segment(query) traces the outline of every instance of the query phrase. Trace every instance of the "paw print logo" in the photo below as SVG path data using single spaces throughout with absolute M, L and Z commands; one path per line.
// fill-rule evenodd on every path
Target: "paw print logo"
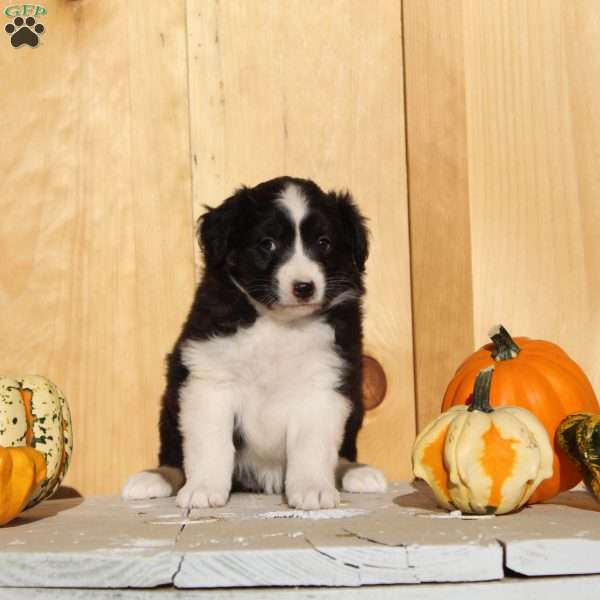
M 6 25 L 5 28 L 6 33 L 10 35 L 11 45 L 16 48 L 24 44 L 28 45 L 31 47 L 37 47 L 39 40 L 39 35 L 44 33 L 45 29 L 42 24 L 36 22 L 34 18 L 30 16 L 24 20 L 22 17 L 16 17 L 13 22 Z

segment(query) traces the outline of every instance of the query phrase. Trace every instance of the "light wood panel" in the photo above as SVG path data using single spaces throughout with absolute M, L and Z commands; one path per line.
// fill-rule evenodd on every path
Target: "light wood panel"
M 389 383 L 386 401 L 368 414 L 360 442 L 360 458 L 383 466 L 391 477 L 410 475 L 410 448 L 414 435 L 414 415 L 403 103 L 403 74 L 400 2 L 383 0 L 368 4 L 359 0 L 317 1 L 210 2 L 190 0 L 188 4 L 191 121 L 195 215 L 200 215 L 202 204 L 217 204 L 242 183 L 250 185 L 283 174 L 314 178 L 323 188 L 349 187 L 369 219 L 372 232 L 372 253 L 368 265 L 368 289 L 366 333 L 367 351 L 382 363 Z
M 600 394 L 600 338 L 600 113 L 598 109 L 600 98 L 600 6 L 594 0 L 580 0 L 573 2 L 563 0 L 561 14 L 561 35 L 563 39 L 562 58 L 564 62 L 572 144 L 574 149 L 574 170 L 577 186 L 576 204 L 573 197 L 567 199 L 565 210 L 578 214 L 578 229 L 576 233 L 577 248 L 574 259 L 581 263 L 583 286 L 574 293 L 584 295 L 586 312 L 581 314 L 571 312 L 571 305 L 568 299 L 562 312 L 570 316 L 563 335 L 566 345 L 569 323 L 579 322 L 580 340 L 576 347 L 569 344 L 569 350 L 584 367 L 591 379 L 596 393 Z
M 492 4 L 466 0 L 464 6 L 466 97 L 468 120 L 468 166 L 471 203 L 474 319 L 475 340 L 484 343 L 489 326 L 501 321 L 515 333 L 557 341 L 587 369 L 598 391 L 600 382 L 600 366 L 594 355 L 599 343 L 598 319 L 600 283 L 596 270 L 600 256 L 600 223 L 597 178 L 597 151 L 600 138 L 600 121 L 593 117 L 600 92 L 600 56 L 597 51 L 600 26 L 598 3 L 552 0 L 506 1 Z
M 433 373 L 426 390 L 443 390 L 452 369 L 437 360 L 439 347 L 465 347 L 471 334 L 477 347 L 487 341 L 488 328 L 501 321 L 515 334 L 544 338 L 559 342 L 584 368 L 600 392 L 600 364 L 596 359 L 600 344 L 600 236 L 600 121 L 596 107 L 600 92 L 600 7 L 597 2 L 584 0 L 504 0 L 497 2 L 474 0 L 448 3 L 404 0 L 406 51 L 409 166 L 417 377 L 418 386 L 429 370 Z M 418 394 L 418 415 L 434 415 L 439 409 L 438 393 Z M 463 297 L 464 307 L 441 341 L 434 332 Z M 471 260 L 471 286 L 465 277 L 464 256 Z M 450 244 L 449 256 L 438 254 L 439 242 Z M 441 300 L 418 293 L 426 289 L 437 290 Z M 465 189 L 468 194 L 469 216 L 463 214 Z M 421 361 L 429 356 L 434 361 L 427 366 Z M 441 277 L 444 286 L 435 288 Z
M 403 7 L 404 46 L 405 54 L 408 171 L 410 218 L 417 425 L 422 428 L 438 415 L 444 391 L 457 366 L 473 347 L 473 317 L 469 196 L 466 166 L 466 119 L 462 16 L 461 5 L 454 0 L 408 0 Z
M 40 373 L 49 376 L 65 393 L 72 408 L 75 438 L 73 462 L 65 483 L 86 494 L 117 493 L 128 473 L 156 463 L 158 406 L 163 384 L 163 358 L 173 341 L 189 305 L 193 286 L 193 261 L 184 2 L 139 3 L 139 10 L 117 0 L 101 2 L 46 2 L 48 14 L 40 19 L 47 29 L 36 49 L 24 46 L 14 50 L 4 39 L 0 49 L 0 76 L 3 92 L 3 134 L 0 239 L 0 307 L 1 371 L 5 373 Z

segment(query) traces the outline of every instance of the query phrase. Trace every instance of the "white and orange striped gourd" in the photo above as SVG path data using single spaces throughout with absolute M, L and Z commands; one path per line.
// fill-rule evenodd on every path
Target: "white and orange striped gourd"
M 0 376 L 0 448 L 31 447 L 42 454 L 46 467 L 46 473 L 43 479 L 36 487 L 26 506 L 31 507 L 52 494 L 57 488 L 67 471 L 72 453 L 72 439 L 71 418 L 68 404 L 59 389 L 49 380 L 41 376 L 32 375 L 15 378 Z
M 464 513 L 483 514 L 501 514 L 513 511 L 524 505 L 542 481 L 552 476 L 554 453 L 547 432 L 537 417 L 526 409 L 510 406 L 491 408 L 489 398 L 493 366 L 481 371 L 476 380 L 470 405 L 454 406 L 431 423 L 420 433 L 413 447 L 413 469 L 415 476 L 426 481 L 441 506 L 449 510 L 458 509 Z

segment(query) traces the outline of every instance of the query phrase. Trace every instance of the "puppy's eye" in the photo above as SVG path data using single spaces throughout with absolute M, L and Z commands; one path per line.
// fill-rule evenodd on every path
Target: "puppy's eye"
M 259 242 L 258 247 L 264 252 L 269 254 L 275 251 L 276 247 L 276 242 L 271 238 L 265 238 Z
M 329 238 L 325 236 L 321 236 L 318 240 L 318 245 L 320 249 L 324 252 L 328 252 L 330 250 L 331 246 L 331 242 Z

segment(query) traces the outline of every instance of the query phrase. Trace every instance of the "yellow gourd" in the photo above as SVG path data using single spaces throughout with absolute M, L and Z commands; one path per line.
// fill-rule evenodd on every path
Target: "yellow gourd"
M 526 409 L 510 406 L 491 408 L 489 398 L 493 367 L 481 370 L 475 382 L 471 405 L 454 406 L 427 426 L 418 437 L 413 448 L 413 468 L 415 476 L 426 481 L 431 488 L 439 504 L 449 510 L 458 509 L 465 513 L 486 514 L 501 514 L 513 511 L 524 505 L 541 482 L 552 476 L 554 452 L 547 433 L 539 419 Z
M 35 494 L 46 477 L 46 463 L 43 455 L 35 449 L 28 447 L 20 447 L 8 448 L 0 447 L 0 525 L 4 525 L 17 516 Z

